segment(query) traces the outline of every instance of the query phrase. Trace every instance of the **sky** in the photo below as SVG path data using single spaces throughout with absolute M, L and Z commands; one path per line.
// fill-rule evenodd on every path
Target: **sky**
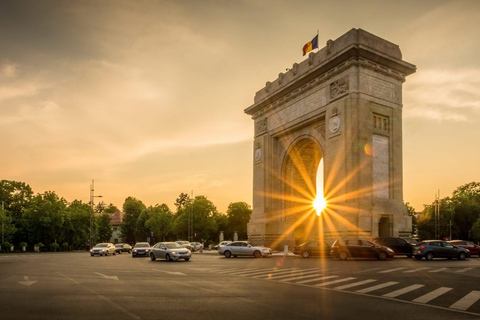
M 444 197 L 463 184 L 480 180 L 480 33 L 476 25 L 480 19 L 480 1 L 384 1 L 365 1 L 351 0 L 329 1 L 248 0 L 104 1 L 2 1 L 0 5 L 0 179 L 21 181 L 30 185 L 35 193 L 54 191 L 68 201 L 79 200 L 88 202 L 90 185 L 94 178 L 96 195 L 103 195 L 101 200 L 121 208 L 125 199 L 130 196 L 140 199 L 148 206 L 165 203 L 171 208 L 180 193 L 204 195 L 216 205 L 219 211 L 226 212 L 229 202 L 244 201 L 252 205 L 253 120 L 243 110 L 252 105 L 255 93 L 295 63 L 303 62 L 302 47 L 319 31 L 319 46 L 324 47 L 327 40 L 337 38 L 353 28 L 360 28 L 399 45 L 405 61 L 417 65 L 417 72 L 408 77 L 403 86 L 403 159 L 404 199 L 418 211 L 433 201 L 437 192 Z

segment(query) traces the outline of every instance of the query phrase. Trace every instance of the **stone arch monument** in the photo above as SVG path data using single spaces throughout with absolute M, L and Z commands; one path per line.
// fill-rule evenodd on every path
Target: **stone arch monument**
M 275 81 L 266 83 L 265 87 L 256 93 L 253 105 L 244 111 L 253 118 L 255 125 L 254 141 L 253 212 L 248 227 L 249 240 L 255 243 L 278 247 L 294 244 L 309 239 L 328 239 L 355 237 L 401 236 L 411 234 L 411 220 L 403 203 L 402 166 L 402 85 L 406 76 L 415 72 L 415 66 L 403 60 L 399 46 L 380 38 L 361 29 L 353 29 L 334 41 L 329 40 L 324 48 L 315 53 L 311 52 L 306 60 L 299 64 L 295 63 L 286 73 L 280 73 Z M 318 217 L 311 203 L 316 196 L 316 182 L 317 170 L 322 159 L 324 168 L 324 190 L 327 206 Z

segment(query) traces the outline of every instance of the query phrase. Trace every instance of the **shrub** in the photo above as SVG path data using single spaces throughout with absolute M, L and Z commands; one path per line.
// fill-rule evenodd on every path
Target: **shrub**
M 11 243 L 10 245 L 10 243 L 6 241 L 7 242 L 2 243 L 1 248 L 2 246 L 2 251 L 9 252 L 12 245 Z
M 68 246 L 69 246 L 67 242 L 63 242 L 62 245 L 62 247 L 64 251 L 68 251 Z
M 54 242 L 55 243 L 51 243 L 50 246 L 51 250 L 52 248 L 55 253 L 60 246 L 58 243 Z

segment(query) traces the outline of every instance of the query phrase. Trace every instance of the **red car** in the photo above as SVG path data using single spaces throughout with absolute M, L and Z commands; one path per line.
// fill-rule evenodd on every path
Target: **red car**
M 461 240 L 451 240 L 453 241 L 448 241 L 456 246 L 467 249 L 470 251 L 470 256 L 475 255 L 479 256 L 480 258 L 480 246 L 475 244 L 472 242 Z

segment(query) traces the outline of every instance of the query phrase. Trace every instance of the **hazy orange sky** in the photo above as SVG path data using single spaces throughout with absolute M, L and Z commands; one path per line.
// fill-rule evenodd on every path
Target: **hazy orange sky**
M 176 197 L 182 192 L 206 195 L 223 213 L 230 202 L 243 201 L 251 204 L 253 120 L 242 111 L 253 104 L 254 93 L 295 63 L 303 60 L 302 47 L 319 31 L 319 46 L 323 47 L 327 39 L 335 39 L 353 28 L 361 28 L 399 45 L 405 60 L 417 66 L 417 73 L 408 77 L 403 89 L 404 107 L 403 117 L 404 200 L 411 203 L 418 212 L 433 199 L 439 188 L 441 197 L 448 196 L 457 186 L 480 179 L 480 58 L 480 33 L 477 25 L 480 20 L 480 1 L 287 1 L 219 1 L 9 1 L 1 0 L 0 5 L 0 179 L 27 182 L 37 194 L 50 190 L 67 199 L 89 201 L 89 184 L 95 178 L 95 191 L 107 204 L 112 203 L 121 208 L 126 197 L 135 196 L 149 206 L 164 202 L 172 208 Z

